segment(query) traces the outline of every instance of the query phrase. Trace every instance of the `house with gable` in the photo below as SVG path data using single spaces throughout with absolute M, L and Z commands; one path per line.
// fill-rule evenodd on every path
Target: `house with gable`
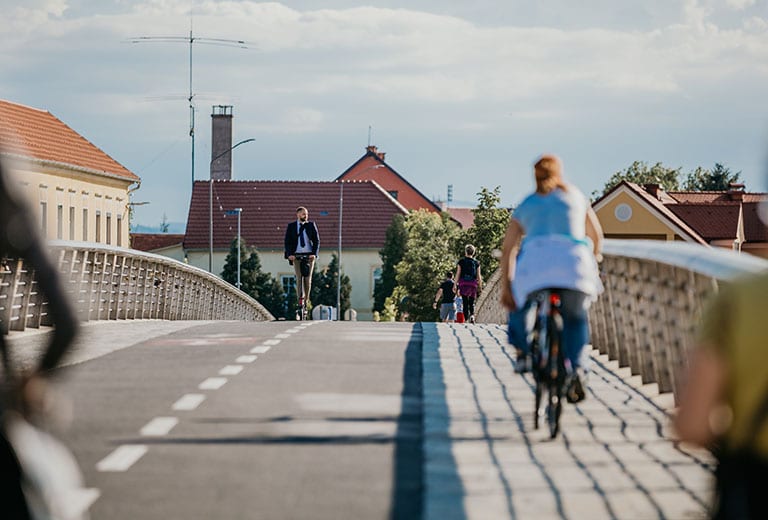
M 231 212 L 236 208 L 242 208 L 240 227 L 242 239 L 247 245 L 257 247 L 263 270 L 279 280 L 287 293 L 295 282 L 293 269 L 283 257 L 285 226 L 295 220 L 295 209 L 299 206 L 307 206 L 310 219 L 317 224 L 320 237 L 320 249 L 316 271 L 328 266 L 334 253 L 338 255 L 340 239 L 342 254 L 342 270 L 350 279 L 352 288 L 351 305 L 358 313 L 358 320 L 372 319 L 374 281 L 380 276 L 381 260 L 378 252 L 385 244 L 386 230 L 395 214 L 407 214 L 407 209 L 375 182 L 369 180 L 351 181 L 249 181 L 216 180 L 194 182 L 183 247 L 184 253 L 189 264 L 208 270 L 210 249 L 211 195 L 213 200 L 213 246 L 211 258 L 211 272 L 218 275 L 222 270 L 232 242 L 237 237 L 238 217 Z
M 0 158 L 12 168 L 15 182 L 22 194 L 26 197 L 38 219 L 44 236 L 50 239 L 95 242 L 116 246 L 129 247 L 129 194 L 140 182 L 140 178 L 49 112 L 0 99 Z
M 768 193 L 747 193 L 741 184 L 732 185 L 729 191 L 686 192 L 682 191 L 667 192 L 657 184 L 640 185 L 623 181 L 592 204 L 607 238 L 675 240 L 697 243 L 710 246 L 738 250 L 768 259 L 768 231 L 760 216 L 761 204 L 768 204 Z

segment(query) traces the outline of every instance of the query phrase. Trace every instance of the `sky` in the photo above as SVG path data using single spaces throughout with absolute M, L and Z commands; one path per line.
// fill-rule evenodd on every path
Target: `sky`
M 173 224 L 186 222 L 192 180 L 189 96 L 189 34 L 192 27 L 192 87 L 195 109 L 195 179 L 208 179 L 212 105 L 233 105 L 233 142 L 254 138 L 233 151 L 234 180 L 332 180 L 362 156 L 369 142 L 387 154 L 386 162 L 430 198 L 444 200 L 451 184 L 455 205 L 473 205 L 481 188 L 501 186 L 502 205 L 513 206 L 533 188 L 532 164 L 541 153 L 556 153 L 563 159 L 566 178 L 587 194 L 602 188 L 609 176 L 639 160 L 689 170 L 721 163 L 740 174 L 750 192 L 768 189 L 768 0 L 471 0 L 287 0 L 271 2 L 226 0 L 0 0 L 0 98 L 47 110 L 141 177 L 141 187 L 133 195 L 136 225 L 159 227 L 164 218 Z M 208 39 L 244 40 L 245 47 L 209 44 Z

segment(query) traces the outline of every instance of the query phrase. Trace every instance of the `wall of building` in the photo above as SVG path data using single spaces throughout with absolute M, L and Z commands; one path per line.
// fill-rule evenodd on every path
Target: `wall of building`
M 40 228 L 46 238 L 53 239 L 93 242 L 124 247 L 129 247 L 129 201 L 128 190 L 132 182 L 101 176 L 67 168 L 29 164 L 13 170 L 14 180 L 22 195 L 28 202 L 39 223 Z
M 372 320 L 374 279 L 375 273 L 381 266 L 381 260 L 378 253 L 378 249 L 367 249 L 363 250 L 342 250 L 342 272 L 348 276 L 352 287 L 351 298 L 351 307 L 357 311 L 358 320 Z M 284 259 L 282 250 L 260 250 L 259 255 L 263 272 L 269 272 L 275 278 L 279 280 L 284 276 L 294 276 L 293 267 Z M 208 270 L 208 251 L 188 251 L 186 257 L 189 264 Z M 227 253 L 214 251 L 212 265 L 214 274 L 218 275 L 222 272 Z M 329 264 L 334 252 L 321 250 L 319 259 L 315 266 L 316 271 L 321 270 Z
M 659 217 L 640 204 L 633 198 L 626 193 L 618 193 L 614 198 L 606 202 L 596 213 L 606 237 L 613 238 L 652 238 L 670 241 L 676 239 L 676 234 L 674 230 L 661 221 Z M 626 211 L 628 206 L 630 212 Z

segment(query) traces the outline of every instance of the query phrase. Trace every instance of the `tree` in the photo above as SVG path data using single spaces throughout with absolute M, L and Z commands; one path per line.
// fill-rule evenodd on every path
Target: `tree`
M 389 226 L 386 231 L 385 243 L 379 254 L 382 261 L 382 268 L 381 276 L 376 282 L 374 289 L 374 304 L 373 309 L 380 312 L 384 311 L 385 301 L 392 293 L 397 284 L 396 277 L 396 266 L 402 259 L 405 249 L 407 237 L 407 233 L 405 229 L 405 223 L 406 217 L 401 214 L 397 214 L 393 217 Z
M 398 285 L 395 291 L 408 295 L 400 300 L 400 311 L 407 312 L 411 321 L 433 321 L 437 319 L 437 311 L 432 308 L 433 298 L 439 284 L 446 272 L 455 268 L 455 255 L 452 247 L 459 229 L 447 213 L 438 214 L 421 209 L 410 214 L 406 220 L 405 227 L 407 234 L 406 248 L 402 260 L 396 265 L 396 278 Z
M 271 277 L 271 273 L 262 272 L 260 259 L 256 248 L 247 246 L 241 238 L 240 245 L 240 268 L 241 290 L 261 303 L 275 316 L 281 315 L 284 308 L 284 299 L 281 285 Z M 225 260 L 225 264 L 221 274 L 221 278 L 235 286 L 237 279 L 237 261 L 238 239 L 234 238 L 230 246 L 230 250 Z
M 334 253 L 328 266 L 318 272 L 313 273 L 312 287 L 310 293 L 310 300 L 313 306 L 322 304 L 333 307 L 337 307 L 337 295 L 339 264 L 337 255 Z M 341 304 L 340 319 L 343 319 L 344 312 L 351 308 L 350 298 L 351 294 L 351 283 L 349 277 L 342 272 L 341 279 Z
M 501 201 L 500 194 L 500 186 L 496 186 L 492 191 L 484 187 L 477 193 L 478 199 L 478 206 L 472 210 L 474 215 L 474 223 L 472 227 L 459 234 L 456 243 L 456 254 L 461 258 L 464 254 L 464 245 L 473 244 L 476 248 L 476 254 L 475 258 L 479 261 L 484 279 L 488 279 L 498 266 L 498 259 L 494 257 L 493 252 L 501 247 L 505 233 L 509 223 L 510 214 L 508 209 L 498 207 Z
M 694 171 L 690 172 L 686 178 L 683 185 L 683 190 L 694 191 L 726 191 L 730 189 L 730 184 L 739 182 L 741 171 L 733 173 L 726 167 L 719 163 L 716 163 L 713 169 L 709 170 L 698 166 Z
M 664 166 L 659 162 L 649 168 L 648 163 L 641 161 L 634 161 L 632 165 L 624 170 L 619 171 L 613 174 L 606 183 L 601 193 L 597 191 L 592 193 L 593 198 L 598 198 L 606 193 L 624 180 L 638 184 L 658 184 L 666 191 L 675 191 L 679 189 L 679 180 L 681 168 L 671 168 Z

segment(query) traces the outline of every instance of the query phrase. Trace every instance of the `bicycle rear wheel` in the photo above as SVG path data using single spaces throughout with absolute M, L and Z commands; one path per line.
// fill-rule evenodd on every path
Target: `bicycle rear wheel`
M 562 397 L 561 393 L 562 389 L 558 382 L 554 381 L 549 385 L 548 394 L 547 419 L 549 430 L 551 440 L 552 439 L 556 438 L 560 430 L 560 418 L 562 410 Z

